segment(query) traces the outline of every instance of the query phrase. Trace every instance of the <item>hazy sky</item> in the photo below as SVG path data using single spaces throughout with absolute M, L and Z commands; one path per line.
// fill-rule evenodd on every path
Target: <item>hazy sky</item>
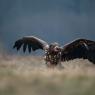
M 12 48 L 14 41 L 23 36 L 32 35 L 38 36 L 39 37 L 49 42 L 49 43 L 52 42 L 56 41 L 63 45 L 68 42 L 77 38 L 85 38 L 93 40 L 95 40 L 95 0 L 0 0 L 0 41 L 3 45 L 4 48 L 9 52 L 13 52 Z

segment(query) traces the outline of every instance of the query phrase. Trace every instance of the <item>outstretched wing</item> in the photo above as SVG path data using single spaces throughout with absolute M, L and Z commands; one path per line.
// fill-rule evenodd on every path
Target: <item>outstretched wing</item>
M 62 56 L 61 57 L 62 61 L 66 61 L 71 60 L 76 58 L 80 58 L 87 59 L 90 61 L 92 61 L 95 65 L 95 42 L 90 40 L 84 39 L 78 39 L 64 46 L 62 52 Z
M 25 37 L 24 37 L 16 41 L 13 47 L 14 49 L 15 47 L 18 51 L 21 47 L 22 45 L 23 47 L 23 52 L 25 52 L 27 47 L 28 47 L 28 51 L 31 52 L 31 47 L 33 51 L 38 50 L 36 49 L 40 49 L 44 50 L 48 48 L 49 46 L 46 42 L 36 37 L 32 36 L 27 36 Z

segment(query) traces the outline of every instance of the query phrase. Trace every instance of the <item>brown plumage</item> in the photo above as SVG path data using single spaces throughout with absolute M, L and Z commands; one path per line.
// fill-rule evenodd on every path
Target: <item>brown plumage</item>
M 66 61 L 71 60 L 76 58 L 80 58 L 87 59 L 95 64 L 95 42 L 90 40 L 84 39 L 78 39 L 74 41 L 73 41 L 70 43 L 64 46 L 62 50 L 61 59 L 63 61 L 68 60 Z
M 95 42 L 90 40 L 84 39 L 78 39 L 71 42 L 67 44 L 62 47 L 61 45 L 60 47 L 58 43 L 53 43 L 49 45 L 48 43 L 36 37 L 32 36 L 26 36 L 28 37 L 24 37 L 16 41 L 13 47 L 17 49 L 18 50 L 20 50 L 21 46 L 23 46 L 23 51 L 25 52 L 27 47 L 28 47 L 28 51 L 31 52 L 31 48 L 34 51 L 38 49 L 41 49 L 45 51 L 45 60 L 47 65 L 50 66 L 55 66 L 61 63 L 61 61 L 67 61 L 72 60 L 78 58 L 88 59 L 90 61 L 95 64 Z

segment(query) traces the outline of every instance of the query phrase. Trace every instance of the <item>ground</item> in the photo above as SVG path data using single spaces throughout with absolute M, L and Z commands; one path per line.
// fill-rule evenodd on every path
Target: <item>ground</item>
M 65 67 L 63 68 L 47 68 L 42 57 L 28 56 L 16 56 L 0 55 L 0 95 L 95 95 L 95 65 L 88 61 L 89 60 L 77 59 L 67 62 L 63 62 L 62 65 Z

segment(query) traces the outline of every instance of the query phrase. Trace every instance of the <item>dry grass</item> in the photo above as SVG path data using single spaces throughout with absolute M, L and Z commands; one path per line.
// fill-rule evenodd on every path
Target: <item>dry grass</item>
M 95 65 L 94 65 L 87 60 L 79 59 L 73 60 L 68 62 L 64 62 L 63 64 L 64 68 L 57 68 L 51 69 L 46 67 L 41 57 L 33 57 L 27 56 L 29 57 L 13 56 L 0 56 L 0 95 L 95 95 Z

